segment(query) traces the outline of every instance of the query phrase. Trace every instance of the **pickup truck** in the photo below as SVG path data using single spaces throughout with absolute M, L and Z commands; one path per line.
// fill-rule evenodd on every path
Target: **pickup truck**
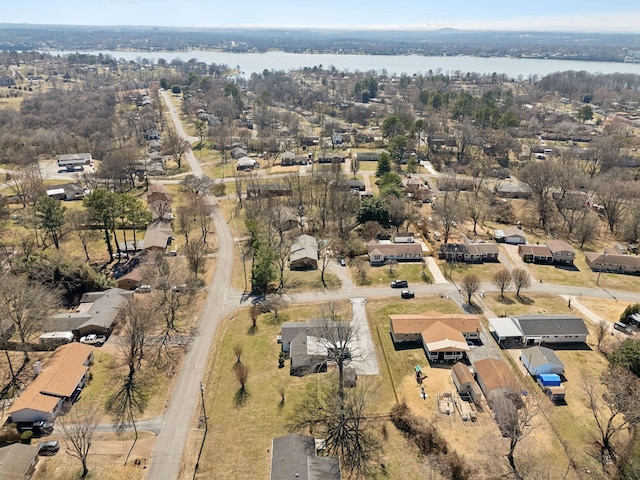
M 106 336 L 102 335 L 90 334 L 91 335 L 84 336 L 79 339 L 80 343 L 82 343 L 92 345 L 101 345 L 105 343 L 106 341 Z

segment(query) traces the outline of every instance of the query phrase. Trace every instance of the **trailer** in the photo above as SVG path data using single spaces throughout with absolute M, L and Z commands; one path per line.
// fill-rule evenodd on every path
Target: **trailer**
M 91 153 L 78 153 L 76 154 L 68 154 L 58 155 L 57 157 L 58 167 L 76 167 L 86 165 L 90 165 L 92 160 Z
M 563 401 L 565 398 L 565 387 L 562 385 L 560 376 L 556 374 L 539 374 L 536 378 L 537 382 L 541 387 L 543 391 L 552 401 L 557 402 Z

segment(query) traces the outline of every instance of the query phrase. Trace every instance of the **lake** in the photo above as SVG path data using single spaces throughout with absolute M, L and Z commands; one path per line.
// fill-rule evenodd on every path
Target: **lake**
M 322 66 L 326 68 L 333 66 L 339 70 L 354 72 L 359 71 L 363 72 L 373 70 L 377 72 L 385 70 L 390 74 L 402 74 L 427 73 L 430 69 L 435 73 L 474 72 L 488 74 L 495 72 L 515 78 L 533 75 L 543 76 L 553 72 L 570 70 L 585 71 L 592 73 L 627 73 L 640 74 L 640 64 L 605 62 L 575 61 L 569 60 L 497 57 L 485 58 L 466 56 L 441 57 L 413 55 L 397 56 L 386 55 L 316 54 L 275 52 L 257 53 L 239 53 L 204 51 L 146 52 L 138 51 L 108 51 L 89 51 L 81 53 L 96 54 L 101 53 L 129 61 L 146 58 L 155 62 L 161 58 L 170 61 L 176 58 L 186 61 L 193 58 L 208 64 L 215 63 L 238 67 L 244 76 L 249 76 L 253 73 L 259 73 L 266 69 L 287 71 L 305 67 Z M 63 51 L 51 51 L 46 53 L 63 55 L 75 52 Z

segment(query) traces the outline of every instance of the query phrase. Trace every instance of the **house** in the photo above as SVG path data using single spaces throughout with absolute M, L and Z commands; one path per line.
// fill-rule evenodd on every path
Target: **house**
M 508 317 L 492 318 L 488 319 L 493 335 L 499 343 L 511 341 L 528 346 L 555 343 L 585 343 L 589 332 L 582 318 L 571 315 L 549 315 L 535 314 Z
M 51 421 L 55 419 L 64 407 L 70 405 L 77 397 L 84 386 L 88 376 L 89 366 L 93 360 L 93 347 L 75 342 L 57 348 L 39 374 L 24 390 L 7 412 L 14 423 L 21 422 Z
M 247 150 L 238 146 L 232 148 L 230 154 L 232 158 L 233 159 L 237 160 L 247 156 L 248 154 Z
M 535 314 L 531 315 L 523 315 L 511 317 L 520 325 L 522 333 L 521 343 L 525 345 L 532 345 L 544 343 L 585 343 L 589 332 L 582 318 L 571 315 L 552 315 Z
M 551 264 L 553 261 L 553 256 L 550 249 L 545 245 L 534 245 L 527 244 L 523 245 L 518 245 L 518 253 L 522 258 L 524 262 L 529 263 L 544 263 Z
M 64 201 L 69 201 L 80 200 L 85 196 L 85 192 L 80 184 L 70 183 L 65 184 L 50 185 L 46 192 L 48 196 Z
M 292 192 L 291 185 L 284 183 L 259 183 L 255 184 L 247 185 L 246 192 L 247 198 L 256 197 L 271 197 L 290 196 Z
M 362 151 L 356 153 L 356 159 L 358 162 L 363 161 L 373 161 L 377 162 L 379 159 L 379 155 L 377 151 Z
M 431 326 L 437 322 L 444 324 L 456 330 L 461 333 L 465 340 L 478 340 L 480 337 L 481 326 L 478 317 L 473 315 L 459 314 L 444 314 L 434 311 L 428 311 L 420 314 L 412 314 L 390 315 L 390 331 L 394 344 L 399 344 L 407 342 L 423 342 L 422 333 Z
M 119 277 L 116 281 L 118 288 L 125 290 L 133 291 L 142 285 L 143 275 L 143 265 L 138 265 L 127 273 Z
M 286 322 L 282 324 L 280 337 L 282 345 L 282 351 L 288 354 L 291 361 L 290 368 L 290 374 L 296 376 L 303 376 L 312 373 L 326 372 L 329 355 L 329 342 L 325 340 L 328 330 L 340 329 L 340 322 L 333 323 L 325 319 L 312 319 L 306 322 Z
M 474 362 L 473 366 L 476 372 L 477 382 L 489 404 L 493 407 L 500 398 L 507 397 L 515 397 L 520 395 L 520 384 L 505 361 L 492 358 L 487 358 Z
M 429 361 L 434 362 L 456 361 L 464 358 L 470 349 L 462 333 L 458 330 L 440 321 L 436 321 L 421 333 L 424 350 Z
M 164 252 L 169 244 L 171 243 L 172 235 L 172 229 L 170 223 L 160 219 L 158 219 L 147 226 L 143 242 L 143 249 L 146 251 L 157 251 Z
M 439 258 L 449 261 L 454 261 L 472 263 L 494 262 L 498 261 L 499 250 L 497 245 L 493 243 L 478 243 L 467 242 L 463 243 L 448 243 L 440 245 L 439 254 Z
M 247 156 L 243 156 L 237 160 L 237 165 L 236 169 L 239 171 L 253 170 L 257 165 L 257 161 Z
M 296 164 L 296 157 L 295 153 L 288 151 L 283 153 L 280 157 L 281 159 L 281 165 L 284 166 L 291 166 Z
M 149 185 L 147 195 L 147 201 L 149 205 L 150 205 L 156 202 L 162 202 L 171 203 L 171 196 L 169 191 L 166 186 L 160 183 L 153 183 Z
M 336 190 L 347 191 L 354 191 L 363 192 L 366 190 L 366 186 L 364 182 L 360 180 L 354 179 L 340 179 L 332 182 L 332 184 Z
M 162 144 L 160 140 L 152 140 L 148 141 L 148 148 L 149 152 L 160 152 L 162 149 Z
M 272 220 L 278 229 L 282 229 L 283 231 L 287 231 L 291 230 L 300 226 L 300 218 L 298 214 L 293 212 L 294 210 L 284 205 L 274 209 L 272 213 Z
M 323 152 L 318 155 L 317 162 L 322 164 L 333 163 L 344 163 L 346 156 L 343 154 L 332 152 Z
M 604 253 L 590 252 L 585 252 L 585 259 L 588 266 L 594 271 L 601 271 L 613 273 L 635 274 L 640 272 L 640 257 L 633 255 L 625 255 L 619 254 L 615 249 L 612 254 L 610 249 Z
M 451 378 L 461 398 L 467 398 L 474 402 L 479 403 L 482 397 L 482 393 L 479 386 L 476 381 L 468 366 L 461 362 L 456 362 L 451 369 Z
M 534 346 L 521 351 L 520 359 L 527 370 L 534 377 L 540 374 L 553 374 L 562 375 L 564 371 L 564 365 L 554 351 L 546 347 L 538 346 Z
M 369 260 L 371 265 L 382 265 L 391 260 L 398 261 L 422 261 L 422 248 L 420 244 L 416 243 L 394 243 L 382 241 L 369 241 L 367 245 Z
M 315 238 L 309 235 L 300 235 L 291 248 L 289 260 L 290 268 L 292 270 L 317 270 L 318 266 L 318 243 Z
M 498 229 L 494 230 L 494 239 L 498 242 L 512 244 L 516 245 L 519 244 L 526 244 L 526 237 L 523 231 L 519 228 L 512 226 L 508 227 L 503 229 Z
M 19 443 L 15 443 L 10 445 L 0 448 L 0 478 L 7 480 L 26 480 L 31 479 L 39 459 L 37 446 Z
M 503 198 L 526 199 L 530 198 L 532 194 L 532 190 L 528 185 L 524 184 L 518 184 L 506 183 L 499 186 L 495 191 L 497 196 Z
M 554 264 L 574 265 L 573 264 L 576 252 L 566 241 L 554 239 L 546 242 L 546 244 L 550 251 L 552 256 L 552 260 Z
M 119 316 L 120 312 L 130 300 L 132 293 L 118 288 L 114 288 L 104 291 L 84 293 L 75 312 L 55 314 L 46 319 L 43 325 L 43 332 L 71 332 L 77 337 L 92 334 L 109 335 Z
M 317 457 L 317 446 L 323 444 L 312 437 L 294 433 L 273 439 L 271 450 L 271 465 L 270 480 L 281 480 L 296 479 L 303 480 L 341 480 L 340 463 L 338 457 Z
M 408 232 L 398 232 L 394 233 L 393 238 L 393 242 L 396 243 L 414 243 L 415 241 L 414 234 L 415 233 L 411 232 L 406 231 Z

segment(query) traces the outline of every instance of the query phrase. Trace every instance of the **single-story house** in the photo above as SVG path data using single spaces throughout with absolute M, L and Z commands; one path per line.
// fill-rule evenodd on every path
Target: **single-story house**
M 520 359 L 527 370 L 534 377 L 540 374 L 553 374 L 562 375 L 565 367 L 563 363 L 559 358 L 554 351 L 546 347 L 538 346 L 534 346 L 521 351 Z
M 257 161 L 247 156 L 243 156 L 237 160 L 237 164 L 236 169 L 240 171 L 243 170 L 253 170 L 257 165 Z
M 93 360 L 93 347 L 75 342 L 57 348 L 36 378 L 29 384 L 8 410 L 12 422 L 22 422 L 51 421 L 59 414 L 64 405 L 74 401 L 77 397 L 85 384 L 88 375 L 89 367 Z
M 332 183 L 336 190 L 351 191 L 358 190 L 356 191 L 362 192 L 366 190 L 366 186 L 364 182 L 360 180 L 356 179 L 340 179 L 333 182 Z
M 0 448 L 0 478 L 7 480 L 26 480 L 31 479 L 39 459 L 37 446 L 19 443 L 16 443 Z
M 130 300 L 133 293 L 116 287 L 105 291 L 84 293 L 78 306 L 74 312 L 56 314 L 46 319 L 43 325 L 43 332 L 71 332 L 77 337 L 92 334 L 109 335 L 116 321 L 119 317 L 120 312 Z
M 528 185 L 524 184 L 519 184 L 505 183 L 496 188 L 496 196 L 503 198 L 513 198 L 526 199 L 530 198 L 532 194 L 532 190 Z
M 298 237 L 291 248 L 289 260 L 290 269 L 295 270 L 308 269 L 313 270 L 317 270 L 318 266 L 318 243 L 314 237 L 305 234 Z
M 164 184 L 157 183 L 153 183 L 149 185 L 147 195 L 147 199 L 148 205 L 158 201 L 164 202 L 171 203 L 171 196 L 169 191 Z
M 292 192 L 292 189 L 290 185 L 285 183 L 266 183 L 264 184 L 258 183 L 256 184 L 248 185 L 246 191 L 247 198 L 256 197 L 269 197 L 290 196 Z
M 282 206 L 277 208 L 272 212 L 272 216 L 273 220 L 278 227 L 285 231 L 289 231 L 300 226 L 300 218 L 298 214 L 294 212 L 294 210 L 286 206 Z
M 134 268 L 125 274 L 119 277 L 116 281 L 118 288 L 125 290 L 133 291 L 142 285 L 144 265 L 139 265 Z
M 332 323 L 325 319 L 312 319 L 306 322 L 286 322 L 282 324 L 281 331 L 280 340 L 282 344 L 282 351 L 287 353 L 291 360 L 290 371 L 291 375 L 299 376 L 326 371 L 329 352 L 328 351 L 330 343 L 323 338 L 324 332 L 328 329 L 333 328 Z
M 520 385 L 507 363 L 502 360 L 491 358 L 487 358 L 473 363 L 476 374 L 477 381 L 485 397 L 490 405 L 500 398 L 507 396 L 520 396 Z
M 155 151 L 160 152 L 162 149 L 162 144 L 160 140 L 152 140 L 148 141 L 148 146 L 149 152 L 153 152 Z
M 335 457 L 317 456 L 318 447 L 323 446 L 321 442 L 312 437 L 294 433 L 272 439 L 270 480 L 284 480 L 288 479 L 311 480 L 342 480 L 339 458 Z
M 477 340 L 480 338 L 481 326 L 478 316 L 462 314 L 444 314 L 434 311 L 427 311 L 420 314 L 412 314 L 390 315 L 390 331 L 394 344 L 406 342 L 423 342 L 422 337 L 422 333 L 431 326 L 437 322 L 444 324 L 456 330 L 461 333 L 465 340 Z
M 379 155 L 378 151 L 360 151 L 355 154 L 358 162 L 363 161 L 373 161 L 377 162 L 379 159 Z
M 317 162 L 326 164 L 327 163 L 344 163 L 346 156 L 342 154 L 334 152 L 323 152 L 318 155 Z
M 367 245 L 369 260 L 371 265 L 384 265 L 388 260 L 403 261 L 422 261 L 422 246 L 418 243 L 396 243 L 376 241 L 369 241 Z
M 461 362 L 456 362 L 451 369 L 451 378 L 459 394 L 462 398 L 466 397 L 477 403 L 482 397 L 482 393 L 479 386 L 476 381 L 468 366 Z
M 488 320 L 496 340 L 500 343 L 509 340 L 529 346 L 545 343 L 585 343 L 589 332 L 582 318 L 571 315 L 549 315 L 535 314 L 508 317 L 490 318 Z
M 454 261 L 471 263 L 494 262 L 498 261 L 499 250 L 497 245 L 493 243 L 448 243 L 440 245 L 439 254 L 439 258 L 449 261 Z
M 406 231 L 404 232 L 397 232 L 393 234 L 393 242 L 396 243 L 414 243 L 415 241 L 414 234 L 415 233 Z
M 510 226 L 503 229 L 498 229 L 494 230 L 494 237 L 497 242 L 512 244 L 526 244 L 526 236 L 522 230 L 514 226 Z
M 436 321 L 421 333 L 424 350 L 429 361 L 437 362 L 454 361 L 463 359 L 470 348 L 467 344 L 464 336 L 460 331 L 442 322 Z
M 574 260 L 576 252 L 567 242 L 562 240 L 555 239 L 545 242 L 550 251 L 552 255 L 553 259 L 553 263 L 560 264 L 573 265 Z
M 118 242 L 118 250 L 122 253 L 134 253 L 144 249 L 144 244 L 143 240 L 139 240 L 135 241 L 131 240 L 126 242 Z
M 284 166 L 288 166 L 295 165 L 296 156 L 294 152 L 289 151 L 285 151 L 287 152 L 282 153 L 280 157 L 281 159 L 281 165 Z
M 247 150 L 243 148 L 237 146 L 232 148 L 230 154 L 232 158 L 233 159 L 237 160 L 247 156 L 248 154 Z
M 159 251 L 164 252 L 169 244 L 171 243 L 172 233 L 172 228 L 170 222 L 167 222 L 161 219 L 158 219 L 147 226 L 143 242 L 143 249 L 147 251 Z
M 522 258 L 524 262 L 531 263 L 545 263 L 549 264 L 553 263 L 553 256 L 550 249 L 545 245 L 539 245 L 526 244 L 518 246 L 518 253 Z
M 585 259 L 588 266 L 594 271 L 602 271 L 612 273 L 617 273 L 634 274 L 640 272 L 640 257 L 633 255 L 624 255 L 617 253 L 610 253 L 607 251 L 606 253 L 588 252 L 585 253 Z

